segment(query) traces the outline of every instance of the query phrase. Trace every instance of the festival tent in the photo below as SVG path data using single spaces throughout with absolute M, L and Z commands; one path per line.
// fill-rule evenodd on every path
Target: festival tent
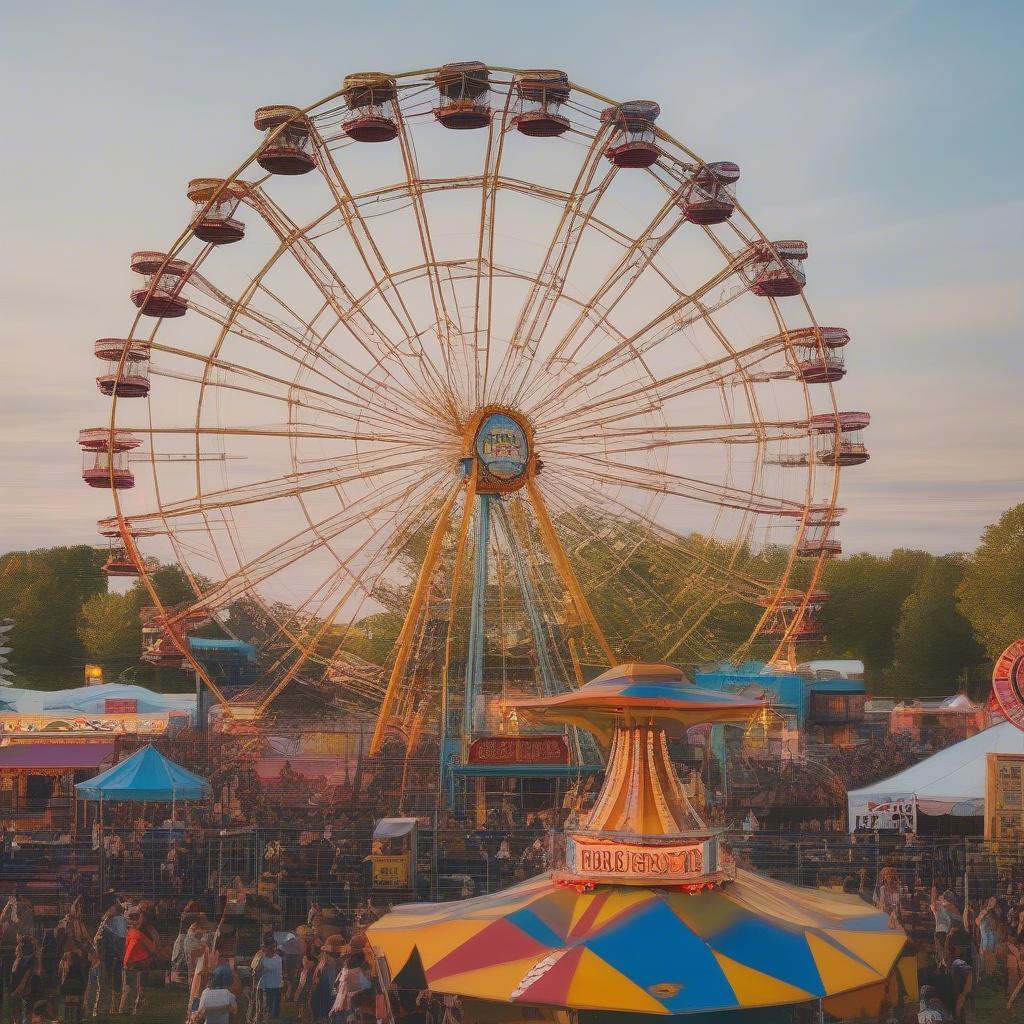
M 147 745 L 128 758 L 92 779 L 75 785 L 78 795 L 87 800 L 111 801 L 162 802 L 202 800 L 211 797 L 211 787 L 206 780 L 188 771 L 162 755 L 152 745 Z
M 196 703 L 195 694 L 160 694 L 146 688 L 128 684 L 111 683 L 98 685 L 46 691 L 12 688 L 5 691 L 0 702 L 0 712 L 37 715 L 47 714 L 55 718 L 98 715 L 104 714 L 109 706 L 108 702 L 133 701 L 139 714 L 164 714 L 177 711 L 194 714 Z
M 927 815 L 982 816 L 984 812 L 988 753 L 1005 753 L 1024 754 L 1024 733 L 1009 722 L 1003 722 L 949 747 L 889 778 L 848 793 L 848 819 L 851 832 L 860 827 L 874 828 L 882 824 L 871 819 L 891 814 L 893 808 L 905 807 L 908 816 L 912 816 L 914 808 Z

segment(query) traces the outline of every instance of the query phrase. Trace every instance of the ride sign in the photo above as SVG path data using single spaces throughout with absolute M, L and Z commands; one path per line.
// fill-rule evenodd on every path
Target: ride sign
M 530 457 L 529 441 L 522 425 L 513 417 L 502 412 L 493 412 L 484 419 L 476 435 L 476 453 L 486 477 L 505 483 L 518 481 L 525 475 Z
M 574 876 L 596 881 L 613 881 L 626 884 L 667 884 L 691 882 L 706 878 L 717 873 L 717 843 L 711 839 L 669 844 L 637 843 L 623 842 L 586 837 L 578 833 L 567 840 L 566 867 Z
M 1009 645 L 996 662 L 993 669 L 992 685 L 994 697 L 1006 718 L 1024 732 L 1024 637 Z

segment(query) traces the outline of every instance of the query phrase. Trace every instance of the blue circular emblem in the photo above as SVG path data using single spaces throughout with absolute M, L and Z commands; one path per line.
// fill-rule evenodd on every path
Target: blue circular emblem
M 525 473 L 529 459 L 529 444 L 522 426 L 511 417 L 502 413 L 493 413 L 484 420 L 477 434 L 476 443 L 477 456 L 488 474 L 499 480 L 510 481 L 517 479 Z

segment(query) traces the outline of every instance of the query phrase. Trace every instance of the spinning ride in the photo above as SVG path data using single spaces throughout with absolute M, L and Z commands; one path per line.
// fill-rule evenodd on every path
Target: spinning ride
M 805 890 L 739 870 L 685 791 L 667 756 L 666 736 L 700 723 L 744 722 L 760 703 L 694 686 L 672 665 L 629 664 L 615 667 L 573 693 L 522 702 L 520 710 L 541 720 L 579 725 L 612 742 L 606 782 L 581 824 L 567 828 L 565 864 L 504 891 L 454 903 L 401 905 L 371 926 L 367 936 L 399 987 L 462 997 L 466 1021 L 523 1020 L 526 1005 L 533 1019 L 560 1019 L 551 1011 L 568 1009 L 662 1016 L 809 1005 L 849 1020 L 874 1016 L 916 996 L 916 963 L 900 960 L 907 936 L 858 897 Z
M 112 542 L 111 575 L 137 574 L 154 602 L 147 624 L 151 661 L 189 665 L 234 718 L 259 718 L 293 680 L 317 686 L 341 707 L 377 716 L 371 746 L 444 751 L 481 737 L 517 735 L 512 698 L 560 693 L 627 655 L 653 652 L 688 663 L 757 653 L 774 663 L 792 663 L 795 643 L 814 636 L 815 585 L 823 560 L 839 552 L 836 500 L 840 468 L 868 458 L 858 435 L 867 415 L 840 412 L 833 395 L 848 334 L 816 321 L 804 295 L 806 243 L 766 237 L 736 201 L 737 165 L 704 160 L 664 131 L 652 101 L 614 102 L 552 70 L 514 70 L 470 62 L 424 71 L 350 74 L 335 93 L 304 108 L 273 104 L 255 112 L 260 143 L 229 175 L 190 181 L 191 219 L 167 250 L 133 254 L 135 318 L 125 338 L 96 342 L 108 412 L 82 439 L 88 484 L 110 489 L 115 511 L 101 526 Z M 256 646 L 259 682 L 246 688 L 221 686 L 191 649 L 187 634 L 199 630 Z M 169 560 L 183 567 L 192 594 L 182 602 L 161 598 L 151 567 Z

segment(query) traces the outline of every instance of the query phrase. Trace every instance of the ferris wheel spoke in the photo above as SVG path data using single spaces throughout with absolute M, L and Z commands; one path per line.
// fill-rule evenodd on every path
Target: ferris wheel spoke
M 291 422 L 254 426 L 167 426 L 159 427 L 128 425 L 118 428 L 140 435 L 156 436 L 169 435 L 242 437 L 283 437 L 297 440 L 310 439 L 365 442 L 369 444 L 386 444 L 400 447 L 408 451 L 436 449 L 436 443 L 428 440 L 418 442 L 410 441 L 407 436 L 352 432 L 319 428 L 314 424 Z M 360 458 L 373 458 L 375 453 L 371 451 L 325 457 L 325 461 L 332 461 L 342 463 L 346 460 L 356 461 Z
M 458 322 L 458 298 L 449 281 L 446 288 L 445 276 L 439 268 L 423 196 L 419 183 L 417 160 L 401 105 L 395 102 L 394 107 L 398 132 L 398 138 L 423 258 L 430 269 L 427 279 L 429 283 L 438 343 L 451 395 L 457 399 L 460 394 L 465 395 L 469 383 L 470 366 L 466 357 L 464 337 Z M 462 367 L 455 364 L 454 356 L 453 334 L 458 337 L 463 356 Z M 470 410 L 457 406 L 461 421 Z M 460 373 L 465 374 L 465 380 L 458 379 Z
M 496 396 L 502 400 L 522 386 L 521 370 L 527 369 L 533 361 L 544 329 L 565 288 L 572 261 L 589 218 L 614 179 L 617 168 L 612 165 L 596 188 L 592 187 L 603 157 L 604 130 L 600 127 L 590 140 L 568 200 L 564 206 L 543 260 L 517 316 L 504 357 L 496 378 Z
M 579 461 L 597 467 L 590 471 L 581 466 L 559 465 L 559 472 L 569 475 L 577 476 L 610 486 L 624 486 L 634 490 L 657 494 L 674 495 L 707 504 L 770 515 L 793 515 L 803 510 L 803 504 L 794 500 L 733 487 L 669 472 L 593 456 L 588 453 L 575 456 Z
M 475 407 L 484 405 L 488 391 L 492 343 L 494 282 L 495 268 L 495 221 L 501 169 L 512 90 L 508 89 L 496 132 L 494 117 L 490 120 L 483 170 L 480 176 L 480 224 L 478 236 L 476 265 L 473 340 L 475 375 L 473 383 Z
M 541 372 L 548 370 L 561 359 L 570 365 L 592 336 L 605 325 L 616 307 L 628 293 L 630 287 L 656 259 L 658 255 L 680 227 L 686 223 L 679 206 L 677 197 L 673 196 L 655 214 L 644 229 L 623 253 L 619 261 L 589 298 L 583 304 L 577 317 L 552 348 L 540 368 Z M 571 352 L 566 352 L 585 324 L 590 326 Z M 664 223 L 673 212 L 676 216 L 669 224 Z
M 420 453 L 414 458 L 374 470 L 352 473 L 339 473 L 332 468 L 297 473 L 206 493 L 198 498 L 169 503 L 163 506 L 159 512 L 132 515 L 131 522 L 142 526 L 161 519 L 176 519 L 229 508 L 272 501 L 334 488 L 360 480 L 364 481 L 436 463 L 447 466 L 447 461 L 424 459 Z
M 372 583 L 367 582 L 368 575 L 383 553 L 394 547 L 397 530 L 388 531 L 388 526 L 403 517 L 409 522 L 408 512 L 410 505 L 416 515 L 422 515 L 425 508 L 429 508 L 445 488 L 447 481 L 441 478 L 431 489 L 418 488 L 410 489 L 404 502 L 352 552 L 350 560 L 339 563 L 339 571 L 333 571 L 313 589 L 299 606 L 291 608 L 283 622 L 271 615 L 277 630 L 265 638 L 265 646 L 270 650 L 281 641 L 300 646 L 302 639 L 299 628 L 306 629 L 310 615 L 309 608 L 315 604 L 322 604 L 344 584 L 346 577 L 351 578 L 346 601 L 361 589 L 364 595 L 359 601 L 346 630 L 350 629 L 373 592 Z M 359 572 L 350 572 L 349 565 L 367 549 L 373 549 Z M 262 693 L 261 698 L 267 704 L 280 689 L 272 687 L 270 691 Z M 397 555 L 392 555 L 391 559 L 382 565 L 380 574 L 387 570 Z
M 301 331 L 290 328 L 276 317 L 261 310 L 245 297 L 235 300 L 196 273 L 190 279 L 191 283 L 209 297 L 215 299 L 227 312 L 221 313 L 190 300 L 190 308 L 220 325 L 223 332 L 234 333 L 258 343 L 297 364 L 302 371 L 314 374 L 359 402 L 372 401 L 374 393 L 381 389 L 382 380 L 340 358 L 327 346 L 326 339 L 307 324 Z M 239 318 L 250 321 L 291 345 L 291 350 L 273 344 L 266 336 L 244 328 Z M 409 398 L 429 419 L 438 416 L 438 409 L 427 401 L 422 394 Z M 325 366 L 337 373 L 339 378 L 326 373 Z M 248 291 L 260 286 L 255 282 Z
M 369 314 L 365 307 L 356 305 L 355 298 L 345 282 L 311 239 L 310 232 L 336 208 L 334 207 L 302 229 L 260 188 L 252 188 L 245 199 L 277 236 L 338 318 L 338 322 L 376 364 L 386 362 L 391 370 L 400 370 L 407 383 L 420 390 L 425 382 L 413 376 L 399 348 Z M 407 401 L 413 401 L 405 386 L 395 381 L 395 389 Z M 334 358 L 341 358 L 331 347 Z
M 547 455 L 556 454 L 571 458 L 589 448 L 596 455 L 651 451 L 685 445 L 717 443 L 726 444 L 762 444 L 806 439 L 811 436 L 806 421 L 766 421 L 681 425 L 657 425 L 627 428 L 603 425 L 600 438 L 573 430 L 560 436 L 544 437 L 544 450 Z
M 664 559 L 666 569 L 675 569 L 678 574 L 676 596 L 666 596 L 663 590 L 656 588 L 633 568 L 626 559 L 612 561 L 603 572 L 598 571 L 590 578 L 588 590 L 594 593 L 613 579 L 617 591 L 621 589 L 628 591 L 630 605 L 642 604 L 636 627 L 649 634 L 661 633 L 667 636 L 674 635 L 690 623 L 692 629 L 705 617 L 707 608 L 711 607 L 726 594 L 734 597 L 736 592 L 723 581 L 713 587 L 701 586 L 707 579 L 706 574 L 693 573 L 694 567 L 677 560 L 665 559 L 664 551 L 659 549 L 659 559 Z M 592 537 L 587 522 L 570 510 L 563 513 L 564 518 L 573 522 L 583 538 Z M 586 559 L 585 548 L 589 542 L 585 539 L 580 543 L 579 556 Z M 601 537 L 593 540 L 601 544 Z
M 747 378 L 763 364 L 769 363 L 786 350 L 785 336 L 775 336 L 742 349 L 729 351 L 723 356 L 680 371 L 639 384 L 630 380 L 615 388 L 609 389 L 574 405 L 563 406 L 548 418 L 536 411 L 539 406 L 531 406 L 529 411 L 535 415 L 539 434 L 553 421 L 565 426 L 576 424 L 575 429 L 584 429 L 589 425 L 605 426 L 610 423 L 625 421 L 663 407 L 669 402 L 703 389 L 723 386 L 734 380 Z
M 318 544 L 326 544 L 338 538 L 354 526 L 363 524 L 384 511 L 422 497 L 439 475 L 439 470 L 410 483 L 400 481 L 385 485 L 378 490 L 357 497 L 341 511 L 310 525 L 262 552 L 237 569 L 232 575 L 201 595 L 197 604 L 213 609 L 224 608 L 275 575 L 291 567 L 315 551 Z
M 308 384 L 296 385 L 294 381 L 233 363 L 213 356 L 173 347 L 153 341 L 151 350 L 198 362 L 219 372 L 214 376 L 200 377 L 151 364 L 150 376 L 158 376 L 251 395 L 283 403 L 291 407 L 329 416 L 357 425 L 365 424 L 379 431 L 416 425 L 423 429 L 438 428 L 436 421 L 421 420 L 413 415 L 399 416 L 395 411 L 370 403 L 341 402 L 337 393 L 315 388 Z M 231 383 L 226 379 L 227 375 L 258 383 L 260 387 Z M 311 402 L 310 397 L 325 399 L 322 404 Z M 266 390 L 271 385 L 279 387 L 281 391 Z
M 605 488 L 599 487 L 587 480 L 571 479 L 561 474 L 555 483 L 548 481 L 546 486 L 558 496 L 560 511 L 580 517 L 580 506 L 605 509 L 624 523 L 631 534 L 638 528 L 662 543 L 658 555 L 677 569 L 681 577 L 701 578 L 713 573 L 722 577 L 722 585 L 750 602 L 769 594 L 770 584 L 737 570 L 734 556 L 725 559 L 711 557 L 708 544 L 681 535 L 661 524 L 639 516 L 634 508 L 617 498 Z
M 322 616 L 309 642 L 305 646 L 301 646 L 286 659 L 292 662 L 290 666 L 283 660 L 272 666 L 268 674 L 272 677 L 277 673 L 278 677 L 267 699 L 268 702 L 287 685 L 308 659 L 313 648 L 321 639 L 333 623 L 335 618 L 356 590 L 358 582 L 354 581 L 327 615 Z M 462 480 L 448 486 L 448 494 L 439 512 L 433 514 L 437 516 L 436 523 L 441 523 L 446 517 L 459 492 L 464 485 Z M 429 521 L 431 510 L 421 507 L 413 513 L 419 522 Z M 382 706 L 378 723 L 385 719 L 388 700 L 387 693 Z M 397 551 L 394 556 L 396 560 L 399 556 Z M 371 750 L 375 749 L 371 742 Z
M 301 631 L 307 629 L 310 617 L 319 618 L 319 609 L 335 598 L 342 587 L 346 587 L 344 603 L 350 603 L 357 593 L 362 593 L 346 627 L 350 628 L 368 600 L 374 598 L 374 580 L 380 579 L 391 567 L 398 556 L 397 550 L 402 538 L 427 514 L 450 484 L 450 480 L 436 475 L 431 479 L 424 479 L 398 496 L 399 503 L 384 520 L 376 523 L 376 528 L 351 550 L 348 557 L 343 560 L 312 588 L 301 604 L 289 608 L 282 621 L 274 620 L 278 630 L 266 640 L 270 649 L 281 637 L 294 644 L 299 641 Z M 393 499 L 388 505 L 396 505 Z
M 745 285 L 733 294 L 724 295 L 709 307 L 701 301 L 716 289 L 721 287 L 749 262 L 749 253 L 743 252 L 691 293 L 681 295 L 637 331 L 614 344 L 579 368 L 564 375 L 558 375 L 539 391 L 534 406 L 552 401 L 555 395 L 562 401 L 572 398 L 599 374 L 606 374 L 647 353 L 679 333 L 692 323 L 702 319 L 706 321 L 711 313 L 721 309 L 747 290 Z
M 312 136 L 318 155 L 318 163 L 358 255 L 367 273 L 374 281 L 390 280 L 393 276 L 345 180 L 338 167 L 330 148 L 315 129 Z M 436 365 L 423 345 L 415 343 L 416 328 L 414 320 L 399 289 L 395 288 L 395 302 L 381 289 L 378 294 L 404 335 L 405 340 L 412 348 L 433 388 L 443 401 L 450 416 L 458 418 L 458 404 L 446 372 Z

